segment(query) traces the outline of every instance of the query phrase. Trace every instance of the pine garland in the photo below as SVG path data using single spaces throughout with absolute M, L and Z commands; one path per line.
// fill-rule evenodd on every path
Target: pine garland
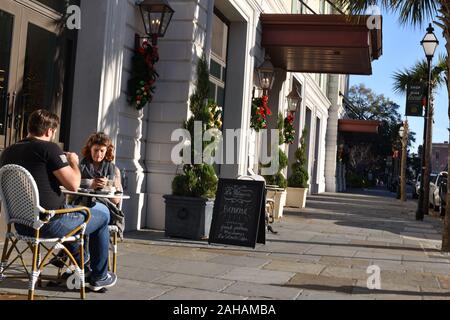
M 140 47 L 134 53 L 132 65 L 132 75 L 129 81 L 129 102 L 139 110 L 143 108 L 152 101 L 155 88 L 154 84 L 159 76 L 154 67 L 155 63 L 159 61 L 158 47 L 152 45 L 145 40 Z
M 250 127 L 253 128 L 257 132 L 262 129 L 266 129 L 267 127 L 267 117 L 273 114 L 268 106 L 268 98 L 267 96 L 263 96 L 260 98 L 254 98 L 252 102 L 252 110 Z
M 284 138 L 284 142 L 288 144 L 293 144 L 295 139 L 295 133 L 296 133 L 293 125 L 294 123 L 294 116 L 292 112 L 289 112 L 287 116 L 284 120 L 284 128 L 283 132 Z

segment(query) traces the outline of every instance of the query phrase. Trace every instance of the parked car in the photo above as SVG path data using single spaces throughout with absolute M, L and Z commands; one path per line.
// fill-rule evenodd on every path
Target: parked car
M 446 172 L 441 172 L 438 174 L 431 174 L 430 177 L 429 204 L 431 209 L 432 207 L 435 211 L 439 211 L 440 203 L 440 197 L 439 190 L 441 183 L 444 178 L 444 174 L 446 174 Z
M 440 212 L 441 216 L 445 216 L 446 204 L 447 186 L 448 178 L 448 174 L 447 172 L 443 172 L 442 178 L 439 189 L 440 207 Z

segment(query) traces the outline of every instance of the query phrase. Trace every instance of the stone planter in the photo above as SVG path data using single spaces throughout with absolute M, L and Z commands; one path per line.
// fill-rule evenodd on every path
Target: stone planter
M 286 190 L 282 191 L 276 191 L 268 190 L 267 193 L 267 198 L 269 198 L 274 199 L 275 203 L 274 214 L 274 218 L 277 219 L 281 219 L 283 215 L 283 211 L 285 206 L 286 206 L 286 197 L 287 193 Z
M 205 198 L 186 197 L 169 195 L 164 195 L 166 207 L 165 212 L 165 236 L 170 237 L 176 237 L 197 240 L 203 240 L 208 238 L 213 214 L 214 200 L 210 200 Z
M 306 198 L 308 190 L 308 188 L 294 188 L 288 187 L 287 190 L 287 195 L 286 206 L 290 207 L 301 208 L 305 208 L 306 206 Z

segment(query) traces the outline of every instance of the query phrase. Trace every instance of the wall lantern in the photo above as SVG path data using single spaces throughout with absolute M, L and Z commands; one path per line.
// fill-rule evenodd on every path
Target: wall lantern
M 156 46 L 158 38 L 164 37 L 169 24 L 174 13 L 174 10 L 170 6 L 166 0 L 137 0 L 136 3 L 139 7 L 141 13 L 147 36 L 152 39 L 152 45 Z
M 268 95 L 268 91 L 271 90 L 275 79 L 275 70 L 273 65 L 270 60 L 270 57 L 267 55 L 264 62 L 256 69 L 258 76 L 259 83 L 260 87 L 263 91 L 263 95 L 267 96 Z
M 295 86 L 287 97 L 288 105 L 288 110 L 292 113 L 293 113 L 297 112 L 302 101 L 302 98 L 298 91 L 298 88 L 295 88 Z

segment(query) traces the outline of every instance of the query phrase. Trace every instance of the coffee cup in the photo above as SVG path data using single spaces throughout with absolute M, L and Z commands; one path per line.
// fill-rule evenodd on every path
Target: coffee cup
M 87 189 L 90 188 L 93 182 L 93 179 L 81 179 L 80 187 L 83 188 Z

